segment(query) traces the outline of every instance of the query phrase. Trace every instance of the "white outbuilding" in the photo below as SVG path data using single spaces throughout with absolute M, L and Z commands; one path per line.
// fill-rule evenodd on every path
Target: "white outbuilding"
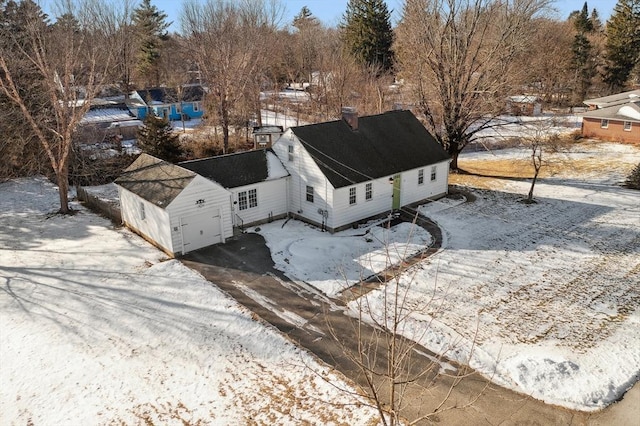
M 146 154 L 142 154 L 124 172 L 115 182 L 118 186 L 123 221 L 125 225 L 141 235 L 171 256 L 182 254 L 207 246 L 223 242 L 233 235 L 232 219 L 230 204 L 230 193 L 220 185 L 178 165 L 172 164 Z

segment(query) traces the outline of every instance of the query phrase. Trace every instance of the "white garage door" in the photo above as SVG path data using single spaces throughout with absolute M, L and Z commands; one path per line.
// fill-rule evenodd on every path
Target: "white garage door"
M 183 246 L 183 254 L 203 247 L 222 242 L 221 223 L 219 210 L 213 211 L 210 210 L 205 212 L 182 217 L 180 220 L 182 230 Z

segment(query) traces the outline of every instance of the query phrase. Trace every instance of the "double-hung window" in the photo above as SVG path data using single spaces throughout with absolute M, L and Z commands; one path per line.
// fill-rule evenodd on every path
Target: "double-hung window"
M 631 131 L 632 129 L 632 122 L 630 121 L 624 121 L 623 128 L 624 131 Z
M 367 183 L 365 186 L 365 200 L 368 201 L 372 199 L 372 183 Z
M 306 186 L 306 201 L 312 203 L 314 202 L 314 188 L 311 186 Z
M 607 119 L 601 119 L 601 128 L 606 129 L 608 128 L 609 120 Z
M 431 175 L 430 177 L 431 181 L 435 181 L 437 177 L 437 168 L 436 166 L 432 166 L 431 171 Z
M 355 205 L 357 201 L 356 194 L 356 187 L 353 187 L 349 188 L 349 204 L 351 205 Z
M 257 198 L 257 189 L 252 189 L 248 191 L 249 207 L 250 208 L 258 207 L 256 206 L 258 205 Z
M 422 185 L 424 182 L 424 169 L 419 169 L 418 172 L 418 185 Z

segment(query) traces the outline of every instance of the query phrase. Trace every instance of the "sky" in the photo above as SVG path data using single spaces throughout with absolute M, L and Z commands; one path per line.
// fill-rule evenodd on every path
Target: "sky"
M 290 23 L 295 15 L 298 14 L 302 7 L 306 5 L 315 16 L 327 26 L 336 26 L 340 21 L 345 11 L 348 0 L 281 0 L 286 9 L 285 11 L 283 24 Z M 168 15 L 170 20 L 174 22 L 171 31 L 180 31 L 179 17 L 182 6 L 182 1 L 170 0 L 151 0 L 153 4 Z M 560 19 L 566 19 L 571 11 L 582 9 L 585 0 L 556 0 L 554 6 L 557 11 L 556 17 Z M 609 17 L 612 12 L 617 0 L 590 0 L 588 6 L 590 11 L 595 7 L 598 11 L 603 22 Z M 394 12 L 392 18 L 394 23 L 399 19 L 399 15 L 402 8 L 403 0 L 386 0 L 388 8 Z

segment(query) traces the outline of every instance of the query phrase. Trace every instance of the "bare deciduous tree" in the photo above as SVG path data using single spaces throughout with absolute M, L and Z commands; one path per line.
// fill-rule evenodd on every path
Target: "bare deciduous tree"
M 527 197 L 524 202 L 528 204 L 535 203 L 533 196 L 535 187 L 541 170 L 545 165 L 549 164 L 549 160 L 542 155 L 559 151 L 561 139 L 558 134 L 552 130 L 557 124 L 554 118 L 543 118 L 523 124 L 523 132 L 526 136 L 521 139 L 524 145 L 530 152 L 531 164 L 533 168 L 533 174 L 529 191 Z
M 11 32 L 5 34 L 9 39 L 0 44 L 0 92 L 19 107 L 28 124 L 45 151 L 59 187 L 60 213 L 65 214 L 70 212 L 68 200 L 68 186 L 69 160 L 75 131 L 108 74 L 118 48 L 112 44 L 119 22 L 119 12 L 114 4 L 108 5 L 104 2 L 88 0 L 71 3 L 65 2 L 59 16 L 66 18 L 53 27 L 43 20 L 39 9 L 24 17 L 21 39 L 15 38 Z M 21 87 L 21 70 L 27 65 L 41 80 L 46 105 L 35 105 L 27 101 Z M 49 116 L 43 119 L 42 108 L 47 109 Z
M 326 316 L 332 338 L 340 345 L 344 354 L 360 373 L 360 382 L 363 386 L 362 391 L 369 396 L 382 424 L 391 426 L 404 423 L 403 419 L 408 419 L 408 424 L 418 424 L 444 411 L 454 408 L 460 409 L 471 405 L 482 395 L 486 386 L 476 395 L 468 395 L 466 401 L 458 400 L 452 404 L 449 400 L 454 389 L 470 372 L 465 366 L 458 366 L 455 373 L 444 371 L 443 365 L 451 367 L 445 357 L 459 349 L 453 341 L 444 354 L 428 356 L 420 343 L 430 331 L 429 323 L 416 328 L 410 318 L 436 318 L 444 307 L 443 300 L 437 300 L 435 286 L 431 296 L 425 289 L 419 302 L 410 294 L 415 291 L 417 269 L 404 262 L 409 257 L 406 247 L 399 250 L 387 242 L 385 246 L 386 270 L 377 275 L 380 296 L 371 299 L 367 290 L 360 285 L 342 293 L 351 301 L 348 306 L 352 316 L 348 326 L 333 324 Z M 436 387 L 439 380 L 443 386 Z M 412 235 L 407 242 L 411 243 Z
M 233 125 L 233 113 L 242 99 L 249 95 L 257 96 L 262 78 L 265 74 L 266 61 L 274 41 L 275 30 L 281 16 L 281 8 L 277 2 L 242 0 L 243 1 L 212 0 L 202 3 L 191 0 L 184 4 L 181 19 L 183 34 L 188 40 L 189 52 L 197 62 L 209 91 L 211 109 L 207 112 L 210 118 L 215 118 L 214 123 L 222 128 L 224 152 L 229 152 L 229 131 Z
M 552 2 L 548 0 L 518 0 L 508 1 L 486 0 L 406 0 L 399 25 L 396 32 L 396 51 L 400 73 L 413 90 L 419 107 L 425 115 L 429 129 L 452 157 L 451 168 L 456 170 L 458 154 L 474 139 L 475 133 L 494 125 L 491 120 L 503 111 L 506 97 L 515 90 L 519 91 L 522 76 L 515 73 L 514 65 L 515 57 L 526 48 L 532 18 L 543 11 Z
M 556 105 L 560 106 L 568 104 L 572 83 L 573 73 L 571 67 L 571 44 L 573 40 L 571 23 L 566 21 L 558 21 L 546 18 L 541 18 L 533 21 L 531 37 L 531 43 L 528 49 L 519 56 L 516 66 L 524 76 L 528 90 L 539 95 L 546 105 Z

